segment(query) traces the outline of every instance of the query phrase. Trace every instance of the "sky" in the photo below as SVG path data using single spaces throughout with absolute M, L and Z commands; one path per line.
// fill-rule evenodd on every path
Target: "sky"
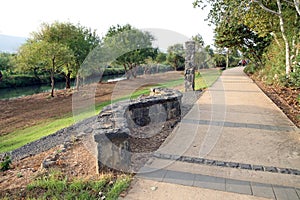
M 189 38 L 199 33 L 203 38 L 206 45 L 213 44 L 213 28 L 208 26 L 208 22 L 204 21 L 207 15 L 208 10 L 202 10 L 199 8 L 193 8 L 192 4 L 193 0 L 83 0 L 7 0 L 1 1 L 0 24 L 0 34 L 25 37 L 29 37 L 31 32 L 38 31 L 40 24 L 44 22 L 51 23 L 55 21 L 64 22 L 70 22 L 75 24 L 80 23 L 81 25 L 95 29 L 100 37 L 104 36 L 110 26 L 119 24 L 124 25 L 128 23 L 137 28 L 142 29 L 156 29 L 154 30 L 165 29 L 174 32 Z

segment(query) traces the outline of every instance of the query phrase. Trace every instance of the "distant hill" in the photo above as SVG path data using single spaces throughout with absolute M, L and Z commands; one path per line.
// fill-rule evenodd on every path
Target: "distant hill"
M 20 46 L 24 43 L 25 43 L 27 38 L 5 35 L 0 34 L 0 52 L 6 52 L 13 53 L 17 51 Z

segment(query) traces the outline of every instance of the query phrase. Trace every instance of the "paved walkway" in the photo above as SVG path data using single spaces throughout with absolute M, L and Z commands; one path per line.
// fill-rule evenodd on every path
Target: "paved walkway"
M 291 199 L 300 200 L 300 131 L 265 94 L 243 72 L 243 68 L 239 67 L 224 71 L 222 75 L 214 85 L 205 92 L 160 148 L 140 171 L 131 189 L 125 199 L 275 199 L 280 200 Z

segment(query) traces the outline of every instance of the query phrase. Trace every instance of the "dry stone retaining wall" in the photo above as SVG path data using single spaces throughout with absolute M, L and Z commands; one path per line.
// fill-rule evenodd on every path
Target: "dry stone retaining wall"
M 131 148 L 130 138 L 144 138 L 151 137 L 151 134 L 147 136 L 147 131 L 138 131 L 146 128 L 154 129 L 150 127 L 160 124 L 162 128 L 165 123 L 172 121 L 173 125 L 180 121 L 181 117 L 181 101 L 182 95 L 179 91 L 163 88 L 156 88 L 151 91 L 150 96 L 139 98 L 135 100 L 119 102 L 106 107 L 102 111 L 98 116 L 96 127 L 93 127 L 94 143 L 98 160 L 98 171 L 103 167 L 107 167 L 119 170 L 129 171 L 132 165 L 131 160 L 132 153 Z M 155 131 L 154 134 L 158 133 L 160 131 Z

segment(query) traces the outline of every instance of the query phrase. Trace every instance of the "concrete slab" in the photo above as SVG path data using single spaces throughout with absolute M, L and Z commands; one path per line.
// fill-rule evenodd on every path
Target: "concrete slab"
M 225 191 L 225 179 L 223 178 L 208 176 L 197 174 L 195 176 L 194 183 L 193 185 L 197 187 L 205 188 L 210 189 L 216 190 Z
M 293 188 L 284 187 L 278 186 L 273 186 L 274 192 L 277 200 L 298 200 L 300 199 L 296 192 L 297 191 Z
M 276 199 L 274 193 L 272 186 L 273 185 L 267 184 L 257 183 L 253 182 L 255 183 L 251 183 L 253 195 L 256 196 L 264 197 L 272 199 Z
M 271 200 L 266 198 L 265 198 L 246 195 L 214 190 L 200 188 L 188 186 L 184 186 L 176 184 L 166 183 L 143 179 L 138 179 L 134 181 L 131 187 L 132 188 L 129 192 L 124 198 L 120 197 L 119 199 L 130 200 L 180 200 L 184 199 L 187 200 L 221 200 L 219 199 L 226 200 Z
M 191 186 L 193 185 L 193 182 L 195 175 L 191 173 L 183 172 L 173 171 L 167 170 L 167 172 L 163 180 L 165 182 L 178 184 L 182 185 Z
M 253 194 L 252 191 L 251 187 L 250 182 L 237 180 L 230 179 L 226 179 L 226 191 L 231 192 L 239 193 L 244 194 L 252 195 Z
M 143 167 L 139 172 L 137 175 L 139 177 L 153 180 L 158 181 L 163 181 L 163 179 L 165 176 L 167 171 L 166 170 L 150 168 L 148 167 Z

